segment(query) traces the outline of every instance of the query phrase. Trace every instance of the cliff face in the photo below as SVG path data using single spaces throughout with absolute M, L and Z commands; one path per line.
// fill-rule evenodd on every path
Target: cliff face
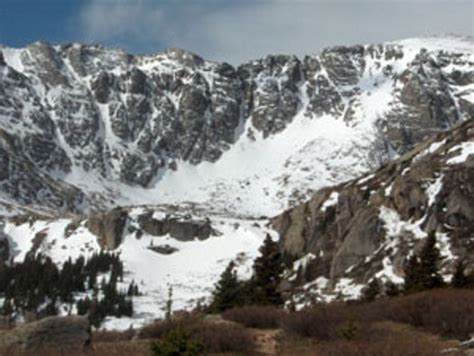
M 426 135 L 472 117 L 473 74 L 472 41 L 460 38 L 430 38 L 375 45 L 327 48 L 320 53 L 300 59 L 293 56 L 270 56 L 234 67 L 225 63 L 210 62 L 183 50 L 172 49 L 154 55 L 134 56 L 119 50 L 76 44 L 53 46 L 47 43 L 35 43 L 22 49 L 0 48 L 0 190 L 2 200 L 22 206 L 36 205 L 66 212 L 128 204 L 159 203 L 181 203 L 184 196 L 192 201 L 227 208 L 226 202 L 242 200 L 229 208 L 233 213 L 245 211 L 248 215 L 273 214 L 306 197 L 311 191 L 355 177 L 398 154 L 403 154 Z M 248 209 L 256 199 L 263 202 L 260 209 Z M 231 174 L 236 166 L 242 167 L 238 173 Z
M 419 248 L 428 232 L 435 231 L 439 247 L 443 256 L 443 273 L 450 274 L 457 259 L 465 259 L 470 270 L 474 267 L 474 120 L 470 120 L 447 132 L 435 135 L 398 159 L 384 165 L 373 173 L 337 186 L 324 189 L 318 192 L 307 202 L 287 211 L 273 219 L 272 224 L 280 233 L 282 247 L 287 255 L 293 259 L 305 262 L 306 270 L 300 270 L 295 283 L 299 285 L 313 281 L 320 276 L 330 281 L 325 287 L 334 288 L 344 278 L 355 284 L 364 284 L 373 278 L 400 283 L 403 276 L 403 266 L 407 257 Z

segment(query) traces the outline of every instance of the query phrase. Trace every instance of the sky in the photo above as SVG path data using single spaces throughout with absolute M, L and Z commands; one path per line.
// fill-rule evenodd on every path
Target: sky
M 300 56 L 317 52 L 326 46 L 362 43 L 375 43 L 412 37 L 447 34 L 468 35 L 472 36 L 474 32 L 474 0 L 0 0 L 0 44 L 15 47 L 21 47 L 35 41 L 46 41 L 54 43 L 75 42 L 101 44 L 105 46 L 122 48 L 134 54 L 158 52 L 166 48 L 175 47 L 190 50 L 208 59 L 228 62 L 236 64 L 268 54 L 295 54 Z

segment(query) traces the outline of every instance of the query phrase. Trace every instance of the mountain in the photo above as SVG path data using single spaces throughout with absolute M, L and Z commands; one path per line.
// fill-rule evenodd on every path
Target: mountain
M 150 203 L 165 204 L 196 203 L 214 212 L 245 216 L 273 215 L 306 198 L 317 189 L 356 177 L 405 152 L 430 133 L 449 128 L 455 123 L 473 117 L 473 77 L 472 38 L 441 37 L 408 40 L 378 45 L 327 48 L 318 54 L 300 59 L 294 56 L 270 56 L 234 67 L 228 64 L 210 62 L 184 50 L 172 49 L 155 55 L 133 56 L 122 51 L 78 44 L 54 46 L 46 43 L 35 43 L 22 49 L 0 48 L 0 132 L 1 198 L 7 210 L 31 206 L 55 212 L 85 212 L 121 205 Z
M 105 249 L 120 253 L 125 269 L 123 288 L 136 281 L 144 295 L 134 297 L 134 318 L 106 319 L 106 327 L 129 328 L 163 315 L 170 285 L 173 289 L 173 308 L 188 308 L 208 299 L 217 279 L 229 261 L 235 260 L 240 278 L 248 278 L 259 247 L 267 233 L 279 240 L 289 265 L 285 282 L 302 304 L 310 294 L 324 299 L 356 297 L 365 283 L 373 277 L 400 282 L 403 259 L 434 228 L 445 257 L 467 256 L 472 250 L 472 155 L 474 104 L 474 66 L 472 38 L 431 37 L 374 45 L 333 47 L 307 57 L 273 55 L 234 67 L 225 63 L 209 62 L 187 51 L 172 49 L 154 55 L 134 56 L 119 50 L 79 44 L 57 45 L 35 43 L 22 49 L 0 47 L 0 260 L 19 262 L 29 253 L 45 253 L 58 264 Z M 448 277 L 453 264 L 446 262 L 443 273 Z
M 420 249 L 429 232 L 434 231 L 443 260 L 441 271 L 448 282 L 452 275 L 456 261 L 463 260 L 468 270 L 474 270 L 474 120 L 469 120 L 446 132 L 435 135 L 394 161 L 389 162 L 372 173 L 336 186 L 322 189 L 308 201 L 274 218 L 273 225 L 280 234 L 282 246 L 289 259 L 294 260 L 293 272 L 288 278 L 293 281 L 294 286 L 301 286 L 300 298 L 308 294 L 331 299 L 339 294 L 346 297 L 357 297 L 364 286 L 375 278 L 382 283 L 390 282 L 397 284 L 403 283 L 404 267 L 407 257 Z

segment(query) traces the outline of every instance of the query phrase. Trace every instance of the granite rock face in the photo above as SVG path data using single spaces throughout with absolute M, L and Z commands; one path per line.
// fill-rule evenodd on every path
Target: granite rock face
M 427 50 L 422 42 L 327 48 L 320 53 L 300 59 L 294 56 L 273 55 L 234 67 L 226 63 L 211 62 L 185 50 L 171 49 L 154 55 L 134 56 L 123 51 L 79 44 L 51 45 L 47 43 L 34 43 L 22 49 L 0 48 L 0 186 L 3 200 L 23 205 L 38 205 L 60 211 L 86 211 L 96 208 L 110 207 L 115 193 L 98 192 L 97 185 L 109 182 L 135 187 L 159 186 L 161 177 L 183 165 L 198 165 L 204 162 L 215 163 L 244 135 L 264 139 L 280 134 L 295 120 L 331 116 L 352 127 L 367 125 L 368 144 L 363 159 L 380 163 L 396 153 L 402 154 L 433 131 L 445 130 L 460 120 L 471 119 L 473 114 L 472 91 L 474 72 L 469 40 L 459 49 L 456 44 L 446 50 L 428 43 Z M 375 126 L 367 124 L 373 105 L 378 103 L 384 106 Z M 380 85 L 384 87 L 374 104 L 367 103 L 373 90 Z M 81 186 L 74 193 L 67 185 Z M 295 193 L 302 193 L 307 188 L 298 186 Z
M 139 229 L 152 236 L 164 236 L 169 234 L 171 237 L 180 241 L 191 241 L 197 238 L 203 240 L 208 238 L 215 233 L 211 225 L 210 220 L 206 219 L 196 219 L 189 216 L 177 216 L 170 215 L 159 218 L 155 218 L 153 215 L 153 210 L 140 216 L 138 220 Z
M 305 284 L 319 277 L 327 278 L 333 288 L 341 279 L 346 278 L 358 284 L 364 284 L 374 278 L 385 282 L 390 281 L 398 283 L 403 276 L 404 261 L 410 252 L 419 248 L 428 232 L 435 231 L 443 259 L 442 269 L 445 274 L 451 274 L 458 259 L 466 260 L 466 269 L 474 270 L 474 120 L 470 120 L 447 132 L 435 135 L 398 159 L 386 164 L 375 172 L 332 188 L 326 188 L 318 192 L 306 203 L 289 210 L 273 219 L 273 225 L 280 232 L 281 245 L 289 260 L 297 260 L 309 255 L 314 257 L 307 266 L 308 270 L 296 279 L 297 284 Z
M 95 214 L 89 217 L 87 221 L 87 227 L 93 234 L 97 236 L 98 241 L 102 248 L 110 250 L 113 250 L 119 246 L 122 241 L 122 237 L 127 220 L 128 215 L 126 210 L 121 208 L 116 208 L 109 211 Z

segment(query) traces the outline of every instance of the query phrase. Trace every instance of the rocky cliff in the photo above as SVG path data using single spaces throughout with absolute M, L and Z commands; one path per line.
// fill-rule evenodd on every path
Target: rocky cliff
M 307 202 L 287 211 L 273 219 L 273 226 L 280 232 L 282 248 L 291 260 L 295 260 L 295 274 L 292 278 L 295 285 L 303 285 L 329 293 L 360 292 L 358 285 L 364 285 L 374 278 L 384 282 L 402 283 L 403 267 L 407 257 L 421 246 L 428 232 L 435 231 L 439 248 L 443 257 L 442 270 L 447 279 L 453 271 L 454 263 L 459 259 L 465 260 L 467 269 L 474 270 L 474 120 L 470 120 L 447 132 L 435 135 L 398 159 L 387 163 L 373 173 L 337 186 L 324 189 L 318 192 Z
M 34 205 L 64 212 L 80 211 L 126 204 L 159 203 L 179 203 L 188 200 L 250 215 L 273 214 L 306 197 L 311 191 L 355 177 L 396 155 L 404 153 L 426 135 L 472 117 L 474 75 L 471 39 L 453 37 L 412 40 L 376 45 L 327 48 L 319 54 L 300 58 L 292 56 L 270 56 L 234 67 L 225 63 L 209 62 L 192 53 L 174 48 L 154 55 L 134 56 L 119 50 L 76 44 L 54 46 L 47 43 L 34 43 L 23 49 L 0 48 L 0 188 L 3 201 L 24 206 Z M 263 202 L 260 207 L 248 209 L 256 199 Z

